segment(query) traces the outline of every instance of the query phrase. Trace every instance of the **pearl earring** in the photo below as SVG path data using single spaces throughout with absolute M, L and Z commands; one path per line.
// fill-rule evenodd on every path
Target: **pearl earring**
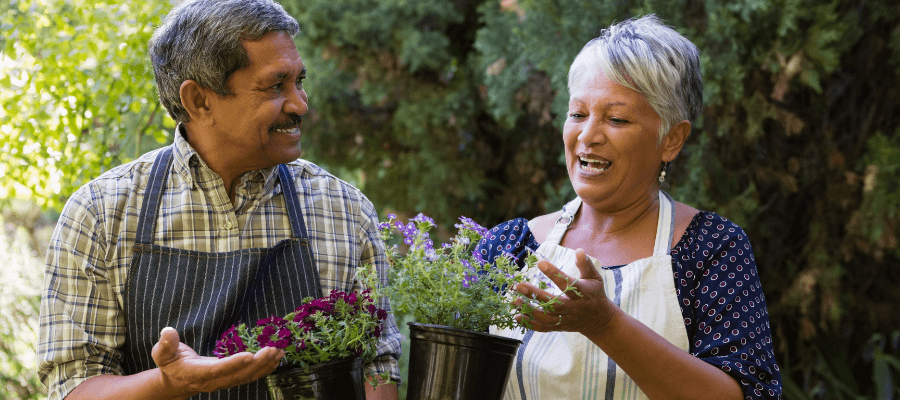
M 666 171 L 668 163 L 666 162 L 664 162 L 663 167 L 661 171 L 658 179 L 660 183 L 663 183 L 665 181 Z

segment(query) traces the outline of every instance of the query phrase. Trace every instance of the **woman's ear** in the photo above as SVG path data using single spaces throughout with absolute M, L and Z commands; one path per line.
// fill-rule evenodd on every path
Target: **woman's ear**
M 182 83 L 179 93 L 182 105 L 190 116 L 190 121 L 195 121 L 202 125 L 209 125 L 214 123 L 213 117 L 211 111 L 211 104 L 209 97 L 210 91 L 202 87 L 195 80 L 187 80 Z
M 661 145 L 663 150 L 662 161 L 667 162 L 671 162 L 676 158 L 686 141 L 691 131 L 691 122 L 684 120 L 672 126 L 668 135 L 663 138 Z

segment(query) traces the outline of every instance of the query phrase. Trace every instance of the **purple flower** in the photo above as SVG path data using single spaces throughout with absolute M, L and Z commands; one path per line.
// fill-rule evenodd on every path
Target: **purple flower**
M 411 221 L 416 222 L 424 223 L 428 223 L 432 225 L 436 225 L 433 219 L 424 215 L 423 213 L 419 213 L 416 217 L 412 218 Z
M 240 337 L 236 326 L 233 325 L 223 333 L 220 340 L 216 342 L 216 345 L 212 353 L 219 358 L 222 358 L 242 352 L 247 350 L 247 346 Z
M 480 263 L 483 264 L 486 262 L 483 258 L 479 251 L 477 249 L 472 251 L 472 255 L 475 260 Z
M 464 216 L 460 216 L 460 220 L 463 224 L 455 224 L 454 226 L 458 229 L 462 230 L 467 229 L 471 230 L 475 232 L 479 235 L 483 237 L 487 234 L 488 230 L 477 223 L 473 220 Z

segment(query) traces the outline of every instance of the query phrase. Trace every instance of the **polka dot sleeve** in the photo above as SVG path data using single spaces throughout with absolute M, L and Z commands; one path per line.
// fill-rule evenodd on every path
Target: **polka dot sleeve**
M 695 216 L 682 238 L 672 251 L 675 285 L 685 323 L 691 343 L 690 353 L 723 370 L 738 381 L 746 399 L 781 399 L 780 373 L 774 357 L 768 313 L 749 239 L 740 227 L 715 213 L 702 212 Z
M 501 224 L 489 230 L 486 236 L 479 244 L 476 251 L 480 253 L 484 260 L 493 263 L 495 258 L 505 253 L 513 256 L 520 268 L 524 266 L 524 260 L 529 250 L 536 250 L 539 246 L 527 225 L 528 221 L 526 219 L 519 218 Z

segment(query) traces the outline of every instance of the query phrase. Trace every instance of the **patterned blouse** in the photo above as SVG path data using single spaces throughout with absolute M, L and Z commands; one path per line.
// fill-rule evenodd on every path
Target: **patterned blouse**
M 692 220 L 679 242 L 671 251 L 673 262 L 673 278 L 688 337 L 691 343 L 690 353 L 727 373 L 738 381 L 746 399 L 781 399 L 782 385 L 779 369 L 774 356 L 767 308 L 750 243 L 742 228 L 715 213 L 700 211 Z M 501 224 L 491 229 L 477 249 L 485 260 L 492 261 L 503 253 L 507 253 L 523 261 L 528 251 L 540 247 L 527 225 L 527 220 L 519 218 Z

